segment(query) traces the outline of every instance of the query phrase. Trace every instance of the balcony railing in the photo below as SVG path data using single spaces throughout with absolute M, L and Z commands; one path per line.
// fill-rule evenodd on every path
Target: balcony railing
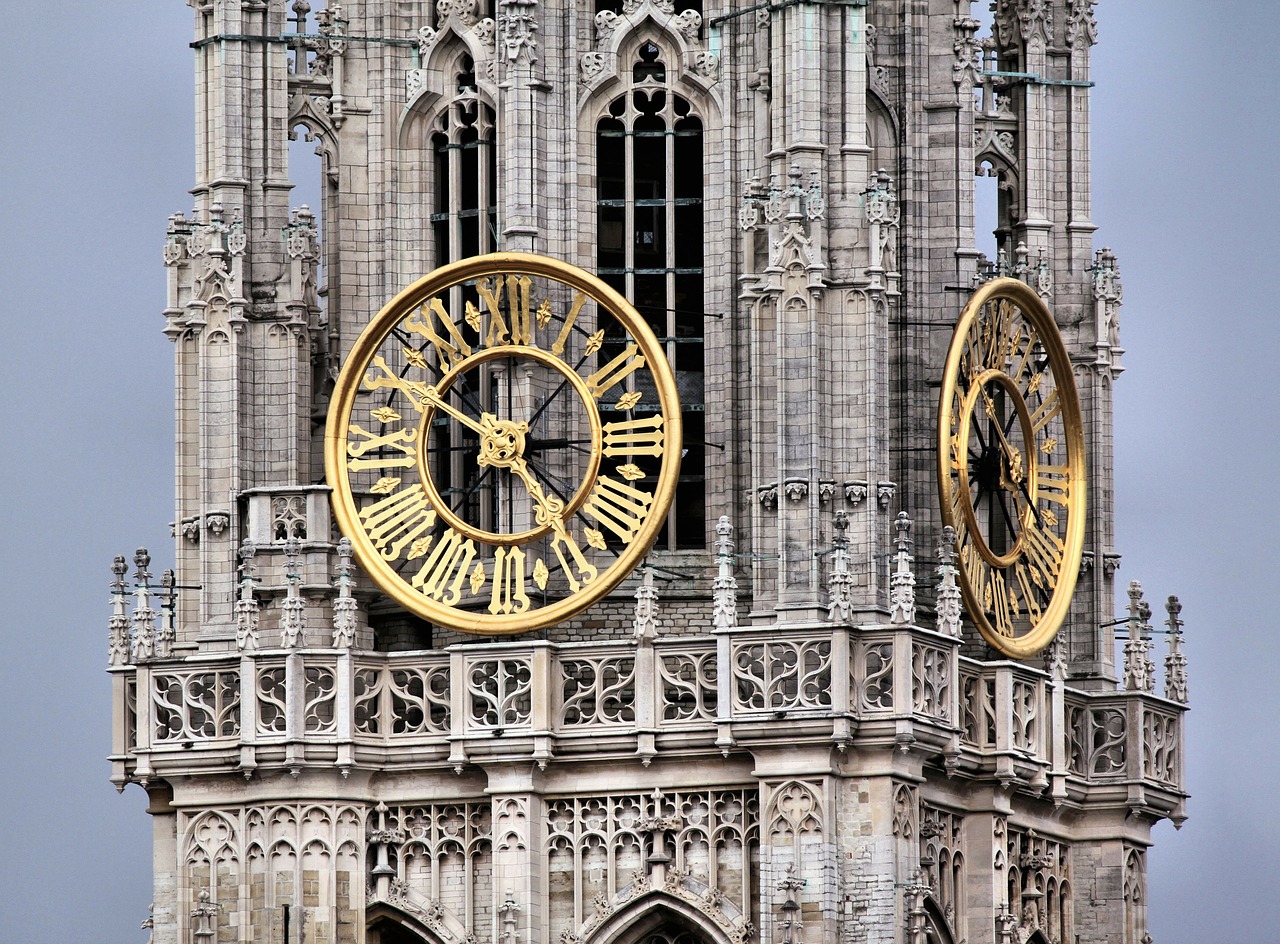
M 113 778 L 118 784 L 180 774 L 244 772 L 277 766 L 399 769 L 484 763 L 487 758 L 529 757 L 541 764 L 584 754 L 635 755 L 646 763 L 658 755 L 749 749 L 768 743 L 830 743 L 838 749 L 916 751 L 956 775 L 984 778 L 1064 802 L 1097 793 L 1160 815 L 1180 816 L 1183 705 L 1140 691 L 1084 692 L 1026 664 L 962 659 L 955 637 L 916 626 L 786 628 L 735 628 L 709 636 L 667 636 L 630 642 L 558 644 L 542 641 L 457 645 L 443 651 L 384 653 L 345 649 L 268 649 L 116 665 L 118 722 Z

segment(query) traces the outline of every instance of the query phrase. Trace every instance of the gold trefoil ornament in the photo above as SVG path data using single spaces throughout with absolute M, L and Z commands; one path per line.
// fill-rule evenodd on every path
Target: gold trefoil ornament
M 392 299 L 357 338 L 338 379 L 328 413 L 324 464 L 339 528 L 352 542 L 357 560 L 380 588 L 408 610 L 438 625 L 477 635 L 511 634 L 545 628 L 572 616 L 613 589 L 642 560 L 666 521 L 679 474 L 681 419 L 674 378 L 661 343 L 642 317 L 616 290 L 581 269 L 545 256 L 499 252 L 450 264 L 426 276 Z
M 969 617 L 989 644 L 1009 657 L 1025 658 L 1040 652 L 1054 638 L 1066 615 L 1078 574 L 1084 538 L 1086 490 L 1083 423 L 1071 363 L 1051 313 L 1031 287 L 1016 279 L 1002 278 L 985 283 L 962 311 L 946 360 L 939 409 L 938 474 L 943 523 L 955 528 L 960 584 Z

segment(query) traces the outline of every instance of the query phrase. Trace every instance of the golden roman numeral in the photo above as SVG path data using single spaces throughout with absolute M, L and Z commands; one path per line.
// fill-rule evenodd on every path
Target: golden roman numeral
M 620 537 L 625 544 L 632 540 L 642 524 L 653 499 L 652 494 L 635 488 L 628 484 L 617 482 L 606 476 L 601 476 L 582 509 Z
M 661 414 L 642 419 L 611 422 L 603 425 L 603 454 L 609 457 L 633 454 L 659 457 L 663 451 L 663 419 Z
M 637 344 L 631 342 L 623 351 L 596 372 L 587 377 L 585 381 L 588 389 L 592 396 L 598 399 L 611 388 L 622 381 L 633 372 L 645 364 L 643 356 L 637 353 L 639 349 Z
M 1061 411 L 1061 404 L 1058 399 L 1058 393 L 1056 388 L 1049 392 L 1042 402 L 1030 416 L 1033 432 L 1037 433 L 1047 425 L 1051 419 Z
M 583 586 L 592 582 L 598 575 L 597 569 L 586 560 L 574 537 L 564 527 L 555 527 L 556 534 L 551 543 L 567 580 L 571 592 L 576 592 Z
M 371 371 L 365 374 L 362 385 L 365 389 L 374 390 L 388 388 L 397 390 L 404 394 L 418 411 L 422 413 L 426 385 L 399 377 L 389 366 L 380 354 L 372 359 L 372 366 L 383 372 L 382 377 Z
M 1038 601 L 1037 594 L 1029 575 L 1029 569 L 1025 562 L 1020 562 L 1016 565 L 1015 572 L 1016 578 L 1023 602 L 1029 617 L 1034 622 L 1038 622 L 1042 614 L 1042 609 Z
M 991 600 L 989 607 L 995 617 L 995 627 L 998 633 L 1011 638 L 1014 634 L 1008 589 L 1001 571 L 991 571 L 988 589 Z
M 492 614 L 503 614 L 520 613 L 527 610 L 530 602 L 525 589 L 525 553 L 519 546 L 497 547 L 494 560 L 492 597 L 487 610 Z
M 1058 466 L 1042 465 L 1037 467 L 1036 474 L 1036 498 L 1056 503 L 1061 506 L 1067 506 L 1069 502 L 1070 475 L 1068 466 Z
M 411 580 L 412 585 L 426 596 L 452 606 L 461 600 L 461 587 L 467 579 L 469 566 L 476 554 L 476 548 L 472 539 L 463 537 L 460 533 L 452 529 L 447 529 L 444 535 L 439 539 L 424 565 Z
M 577 292 L 574 297 L 569 311 L 559 334 L 551 349 L 556 356 L 562 356 L 573 326 L 587 299 L 583 293 Z
M 437 514 L 430 506 L 426 494 L 421 485 L 415 484 L 394 493 L 358 512 L 369 538 L 384 559 L 393 560 L 401 556 L 404 551 L 433 528 Z
M 1054 534 L 1033 525 L 1022 529 L 1021 534 L 1026 552 L 1027 560 L 1049 579 L 1056 580 L 1060 572 L 1064 549 L 1062 541 Z
M 441 365 L 450 369 L 471 353 L 471 349 L 439 298 L 435 297 L 405 318 L 403 324 L 406 329 L 415 332 L 428 340 L 435 348 Z M 438 334 L 432 322 L 432 312 L 438 318 L 449 339 Z
M 348 465 L 351 470 L 358 471 L 368 468 L 412 468 L 416 461 L 415 433 L 407 429 L 401 429 L 385 435 L 378 436 L 355 424 L 350 424 L 349 433 L 359 437 L 363 437 L 363 441 L 348 440 L 347 452 L 351 458 Z M 403 455 L 387 457 L 359 458 L 371 451 L 387 448 L 400 451 Z
M 509 275 L 504 278 L 507 291 L 507 312 L 511 319 L 510 329 L 501 311 L 499 299 L 503 287 L 504 276 L 495 276 L 492 285 L 487 278 L 477 281 L 476 288 L 490 314 L 490 326 L 484 342 L 487 347 L 509 344 L 527 345 L 533 337 L 529 302 L 531 281 L 528 276 Z
M 976 595 L 980 595 L 985 583 L 985 576 L 986 566 L 985 561 L 974 545 L 966 543 L 961 549 L 960 553 L 962 569 L 966 576 L 966 580 L 972 592 Z

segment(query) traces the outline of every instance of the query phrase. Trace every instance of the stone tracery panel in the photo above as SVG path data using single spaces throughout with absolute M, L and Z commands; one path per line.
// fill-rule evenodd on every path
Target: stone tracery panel
M 751 914 L 755 884 L 758 810 L 754 788 L 618 794 L 554 799 L 547 802 L 547 861 L 549 918 L 553 934 L 576 935 L 584 925 L 594 926 L 627 901 L 649 889 L 648 861 L 651 854 L 666 855 L 671 862 L 666 867 L 668 891 L 687 897 L 694 888 L 705 906 L 720 914 Z

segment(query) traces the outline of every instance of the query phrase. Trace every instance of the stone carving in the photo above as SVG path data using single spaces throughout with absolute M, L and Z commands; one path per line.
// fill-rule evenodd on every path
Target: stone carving
M 728 516 L 721 516 L 716 527 L 718 537 L 715 546 L 718 572 L 713 582 L 713 624 L 716 629 L 728 629 L 737 625 L 737 582 L 733 572 L 733 555 L 734 545 L 731 539 L 733 528 Z
M 213 535 L 218 536 L 225 532 L 230 524 L 230 517 L 229 513 L 223 512 L 213 512 L 207 514 L 205 518 L 205 523 L 207 528 Z
M 1129 583 L 1128 594 L 1130 601 L 1128 608 L 1129 613 L 1128 624 L 1129 637 L 1124 646 L 1124 689 L 1132 691 L 1154 692 L 1154 663 L 1150 657 L 1152 646 L 1150 639 L 1151 628 L 1149 621 L 1151 609 L 1144 599 L 1141 584 L 1136 580 Z
M 338 560 L 334 590 L 332 646 L 337 649 L 345 649 L 354 646 L 357 626 L 357 602 L 352 595 L 354 568 L 352 560 L 353 552 L 352 544 L 348 538 L 344 537 L 339 540 L 337 547 Z
M 777 506 L 778 495 L 777 484 L 776 483 L 762 487 L 758 491 L 758 501 L 765 510 L 775 510 Z
M 955 548 L 955 531 L 948 525 L 943 528 L 937 549 L 939 564 L 936 571 L 939 577 L 936 593 L 936 627 L 940 633 L 957 638 L 961 636 L 961 592 L 956 581 Z
M 796 478 L 788 479 L 784 482 L 784 491 L 788 500 L 794 503 L 798 503 L 804 500 L 808 493 L 809 489 L 809 484 L 807 480 Z
M 252 541 L 246 538 L 242 543 L 240 550 L 241 563 L 240 570 L 241 574 L 239 596 L 236 603 L 237 635 L 237 645 L 240 650 L 254 650 L 258 648 L 259 607 L 254 590 L 256 583 L 256 566 L 254 562 L 256 548 Z
M 981 41 L 976 38 L 976 33 L 981 25 L 979 21 L 970 16 L 956 16 L 953 21 L 955 36 L 953 47 L 955 57 L 952 67 L 953 82 L 958 87 L 967 84 L 977 83 L 982 66 L 983 52 Z
M 1078 45 L 1091 46 L 1097 43 L 1097 21 L 1093 14 L 1093 8 L 1098 0 L 1068 0 L 1065 32 L 1067 45 L 1074 49 Z
M 146 548 L 138 548 L 134 556 L 135 572 L 135 602 L 132 618 L 133 657 L 135 662 L 149 661 L 155 654 L 155 631 L 154 626 L 155 612 L 150 603 L 150 579 L 152 575 L 147 569 L 151 560 L 149 553 Z
M 603 55 L 597 52 L 587 52 L 581 57 L 580 64 L 581 79 L 585 83 L 590 83 L 604 73 L 606 69 L 606 61 Z
M 287 584 L 286 597 L 281 606 L 280 628 L 281 632 L 281 646 L 285 648 L 294 648 L 302 643 L 304 603 L 299 594 L 299 590 L 302 577 L 300 567 L 301 542 L 296 538 L 290 538 L 285 543 L 285 552 L 284 568 Z
M 866 480 L 853 480 L 844 483 L 844 494 L 847 501 L 853 505 L 856 506 L 866 499 L 868 494 L 868 484 Z
M 1170 596 L 1167 601 L 1166 608 L 1168 616 L 1165 624 L 1168 628 L 1168 653 L 1165 658 L 1165 697 L 1173 701 L 1183 704 L 1188 704 L 1187 658 L 1181 649 L 1183 633 L 1182 628 L 1184 624 L 1180 617 L 1182 606 L 1177 596 Z
M 109 665 L 115 666 L 127 664 L 130 660 L 129 619 L 126 612 L 126 583 L 125 578 L 128 569 L 125 559 L 121 554 L 114 558 L 112 569 L 113 579 L 110 585 L 112 612 L 108 626 L 108 657 Z
M 896 495 L 896 484 L 892 482 L 883 481 L 877 483 L 877 495 L 878 503 L 881 509 L 887 510 L 892 502 Z
M 834 622 L 849 621 L 852 617 L 852 600 L 854 577 L 849 568 L 848 541 L 846 533 L 849 524 L 848 515 L 843 511 L 837 511 L 833 518 L 833 539 L 834 547 L 831 572 L 828 578 L 828 619 Z
M 895 523 L 897 534 L 894 572 L 891 577 L 890 598 L 890 622 L 899 625 L 913 625 L 915 620 L 915 578 L 911 568 L 913 561 L 910 551 L 911 542 L 909 536 L 912 525 L 909 515 L 904 511 L 898 514 Z
M 642 569 L 641 583 L 635 594 L 636 601 L 633 622 L 633 638 L 651 640 L 657 636 L 658 592 L 654 584 L 654 575 L 653 568 L 647 564 Z
M 538 62 L 536 33 L 538 28 L 534 12 L 537 6 L 537 0 L 500 0 L 496 24 L 509 65 L 520 61 L 530 64 Z

